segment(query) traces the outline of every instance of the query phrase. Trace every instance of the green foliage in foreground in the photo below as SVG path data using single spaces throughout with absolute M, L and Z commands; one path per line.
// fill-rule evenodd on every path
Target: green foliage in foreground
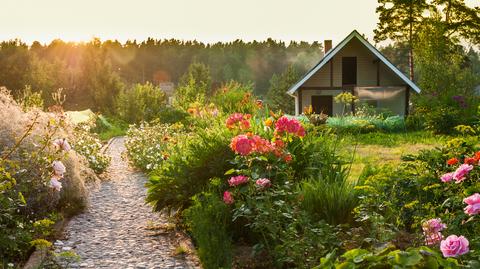
M 327 125 L 333 129 L 337 132 L 342 133 L 365 133 L 377 131 L 390 132 L 398 132 L 406 130 L 405 125 L 404 119 L 399 116 L 392 116 L 384 118 L 380 117 L 372 116 L 366 116 L 362 117 L 354 116 L 346 116 L 342 117 L 331 117 L 327 119 Z
M 186 223 L 198 247 L 198 254 L 204 268 L 230 268 L 232 261 L 232 257 L 233 253 L 231 236 L 228 230 L 231 222 L 231 215 L 227 205 L 221 200 L 218 192 L 208 192 L 196 195 L 193 199 L 193 205 L 184 211 Z

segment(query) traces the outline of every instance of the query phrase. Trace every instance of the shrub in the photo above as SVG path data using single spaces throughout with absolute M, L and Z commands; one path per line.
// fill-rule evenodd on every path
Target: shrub
M 204 190 L 210 178 L 222 176 L 227 169 L 229 165 L 225 160 L 232 159 L 233 154 L 228 146 L 232 135 L 219 121 L 212 118 L 209 123 L 211 128 L 201 129 L 195 129 L 195 132 L 187 139 L 183 139 L 176 144 L 169 153 L 169 157 L 162 164 L 157 170 L 153 171 L 149 181 L 147 184 L 148 190 L 147 201 L 153 205 L 154 210 L 159 211 L 163 209 L 183 209 L 188 207 L 191 202 L 190 198 Z
M 222 86 L 215 94 L 211 100 L 213 104 L 226 114 L 239 113 L 247 113 L 251 114 L 255 112 L 258 108 L 255 97 L 252 93 L 253 86 L 250 84 L 245 85 L 234 81 L 230 81 Z
M 73 149 L 81 155 L 85 157 L 89 164 L 89 167 L 99 174 L 104 172 L 110 164 L 110 157 L 102 153 L 102 145 L 100 141 L 96 135 L 91 132 L 92 123 L 85 123 L 83 124 L 79 124 L 75 127 L 74 131 L 76 139 L 72 143 Z
M 145 84 L 136 84 L 130 88 L 122 90 L 119 94 L 116 101 L 116 107 L 117 113 L 120 117 L 120 118 L 129 123 L 138 123 L 142 121 L 149 121 L 158 118 L 159 114 L 166 104 L 166 97 L 164 92 L 159 88 L 148 82 Z
M 232 263 L 232 243 L 231 234 L 228 230 L 231 222 L 231 215 L 227 205 L 220 199 L 218 193 L 204 192 L 194 196 L 192 206 L 185 210 L 184 213 L 187 225 L 198 247 L 198 253 L 203 267 L 207 269 L 212 268 L 230 268 Z
M 327 121 L 327 125 L 337 132 L 344 133 L 348 132 L 351 133 L 366 133 L 376 131 L 392 132 L 396 132 L 405 131 L 405 122 L 403 118 L 399 116 L 392 116 L 384 118 L 377 116 L 368 116 L 364 117 L 350 116 L 343 117 L 330 117 Z

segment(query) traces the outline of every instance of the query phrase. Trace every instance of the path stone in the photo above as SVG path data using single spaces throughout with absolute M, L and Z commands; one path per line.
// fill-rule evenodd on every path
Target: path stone
M 82 258 L 78 263 L 65 266 L 69 268 L 136 268 L 140 269 L 157 268 L 196 268 L 195 262 L 187 258 L 174 256 L 174 251 L 177 246 L 171 234 L 165 233 L 156 233 L 150 229 L 152 225 L 167 224 L 166 218 L 157 213 L 153 213 L 150 206 L 145 204 L 146 189 L 144 185 L 147 179 L 143 173 L 131 169 L 126 161 L 122 158 L 122 154 L 125 150 L 124 143 L 124 138 L 116 138 L 106 151 L 112 158 L 111 164 L 106 173 L 107 180 L 103 182 L 95 189 L 91 190 L 89 198 L 89 205 L 86 212 L 73 218 L 68 225 L 65 232 L 65 239 L 55 244 L 57 254 L 62 249 L 70 249 Z

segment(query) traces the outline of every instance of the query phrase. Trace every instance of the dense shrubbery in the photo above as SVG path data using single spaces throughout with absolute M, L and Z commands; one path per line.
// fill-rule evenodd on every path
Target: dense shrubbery
M 116 101 L 116 112 L 120 118 L 129 123 L 138 123 L 142 121 L 150 121 L 159 117 L 166 104 L 166 94 L 159 88 L 150 83 L 144 84 L 137 84 L 130 88 L 122 90 L 119 94 Z
M 353 133 L 365 133 L 378 131 L 389 132 L 396 132 L 405 131 L 405 122 L 403 118 L 399 116 L 392 116 L 384 118 L 381 117 L 371 116 L 364 117 L 360 116 L 346 116 L 342 117 L 332 117 L 328 118 L 327 122 L 327 126 L 332 127 L 336 132 Z
M 63 216 L 77 213 L 85 207 L 85 195 L 84 178 L 93 175 L 76 152 L 70 150 L 68 142 L 73 140 L 75 134 L 69 125 L 59 107 L 51 113 L 47 113 L 27 107 L 29 112 L 23 112 L 4 89 L 0 93 L 0 116 L 9 121 L 0 121 L 0 143 L 1 147 L 0 158 L 0 248 L 1 266 L 5 267 L 8 262 L 16 263 L 20 262 L 26 258 L 32 247 L 48 247 L 52 225 L 57 219 Z

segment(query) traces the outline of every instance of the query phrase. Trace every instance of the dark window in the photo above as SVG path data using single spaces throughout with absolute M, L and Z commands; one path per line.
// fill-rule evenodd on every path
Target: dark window
M 343 57 L 342 60 L 342 85 L 356 85 L 357 83 L 357 58 L 355 57 Z
M 327 115 L 332 116 L 333 108 L 333 98 L 334 97 L 325 95 L 326 96 L 312 96 L 311 99 L 312 108 L 314 113 L 318 114 L 322 113 Z

